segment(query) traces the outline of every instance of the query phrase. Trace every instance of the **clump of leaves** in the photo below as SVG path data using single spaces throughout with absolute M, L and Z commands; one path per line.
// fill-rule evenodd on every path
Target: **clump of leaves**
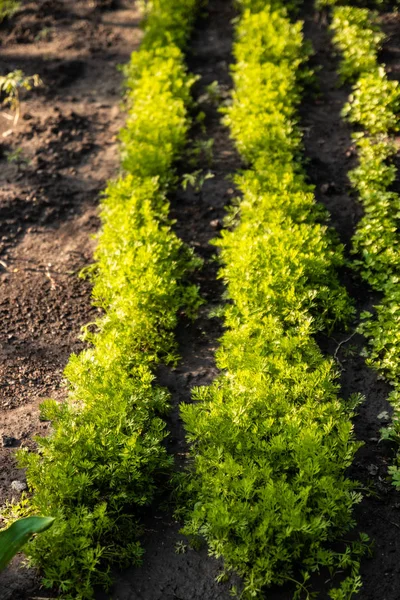
M 383 67 L 379 67 L 374 70 L 363 74 L 358 80 L 349 99 L 349 103 L 343 108 L 343 115 L 348 117 L 349 122 L 359 124 L 372 135 L 386 133 L 392 130 L 398 130 L 398 113 L 400 109 L 400 88 L 398 82 L 393 80 L 389 80 Z
M 200 169 L 189 173 L 183 174 L 182 179 L 182 188 L 187 191 L 188 186 L 192 187 L 196 193 L 201 193 L 205 182 L 210 179 L 214 178 L 214 174 L 210 172 L 211 171 L 206 172 Z
M 377 14 L 365 8 L 359 8 L 352 6 L 339 6 L 334 9 L 331 27 L 333 34 L 333 43 L 339 47 L 342 53 L 342 59 L 339 65 L 339 74 L 342 81 L 349 81 L 353 82 L 362 74 L 370 70 L 375 70 L 377 62 L 377 55 L 380 48 L 385 37 L 377 22 Z
M 191 89 L 195 78 L 187 74 L 182 52 L 177 46 L 169 45 L 149 49 L 145 46 L 140 52 L 133 54 L 130 62 L 124 70 L 126 76 L 127 100 L 129 106 L 134 106 L 134 110 L 128 117 L 126 125 L 121 132 L 119 137 L 123 144 L 122 153 L 122 164 L 127 171 L 140 177 L 158 177 L 161 183 L 171 182 L 170 172 L 172 163 L 180 154 L 184 147 L 189 126 L 188 109 L 192 102 Z
M 205 87 L 203 92 L 198 99 L 199 104 L 206 103 L 212 104 L 218 106 L 221 102 L 226 96 L 224 89 L 218 81 L 214 81 Z
M 185 46 L 188 40 L 195 19 L 202 2 L 198 0 L 174 0 L 173 4 L 168 0 L 145 0 L 145 15 L 144 26 L 146 30 L 146 36 L 142 44 L 144 48 L 150 47 L 175 45 L 181 48 Z

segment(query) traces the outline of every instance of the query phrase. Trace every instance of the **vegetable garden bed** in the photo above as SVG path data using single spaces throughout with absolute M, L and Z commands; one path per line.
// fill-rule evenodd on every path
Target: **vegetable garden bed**
M 390 480 L 388 468 L 396 464 L 394 439 L 379 442 L 381 426 L 390 423 L 389 387 L 361 357 L 365 341 L 356 330 L 361 314 L 381 301 L 382 284 L 370 289 L 351 265 L 354 234 L 364 210 L 347 177 L 358 161 L 351 127 L 341 113 L 351 92 L 351 82 L 338 83 L 340 39 L 334 48 L 329 27 L 332 8 L 300 5 L 300 14 L 291 6 L 262 0 L 216 1 L 202 8 L 193 0 L 157 0 L 149 10 L 143 46 L 128 59 L 138 40 L 139 13 L 127 2 L 70 3 L 46 1 L 27 4 L 1 27 L 6 39 L 1 49 L 11 68 L 23 67 L 28 75 L 38 73 L 46 84 L 22 100 L 24 116 L 13 134 L 3 137 L 4 220 L 2 329 L 4 364 L 3 501 L 25 486 L 25 474 L 16 468 L 13 446 L 28 448 L 19 466 L 27 466 L 28 497 L 18 509 L 57 517 L 54 526 L 26 549 L 45 575 L 46 592 L 33 570 L 17 571 L 16 564 L 0 576 L 0 598 L 101 598 L 157 600 L 226 600 L 234 593 L 283 600 L 317 591 L 318 597 L 398 600 L 400 590 L 398 534 L 400 497 Z M 121 134 L 123 174 L 109 186 L 100 208 L 101 228 L 91 269 L 94 307 L 89 305 L 91 284 L 77 280 L 77 272 L 91 261 L 94 244 L 87 235 L 99 228 L 95 203 L 107 179 L 118 177 L 115 134 L 125 118 L 117 112 L 117 62 L 127 63 L 124 74 L 128 91 L 126 124 Z M 399 75 L 398 42 L 392 34 L 379 52 L 370 52 L 357 76 L 374 61 L 387 61 L 389 79 Z M 79 353 L 68 362 L 69 401 L 60 383 L 71 351 Z M 397 15 L 388 13 L 376 23 L 396 31 Z M 85 342 L 76 342 L 79 327 L 89 321 Z M 36 453 L 32 434 L 48 434 Z M 40 422 L 38 404 L 49 396 L 65 403 L 45 402 Z M 219 265 L 210 241 L 218 236 Z M 376 544 L 369 558 L 366 534 Z M 27 43 L 32 51 L 31 64 L 23 56 Z M 143 566 L 132 566 L 144 549 Z M 388 248 L 396 257 L 396 236 Z M 114 580 L 108 593 L 98 589 Z

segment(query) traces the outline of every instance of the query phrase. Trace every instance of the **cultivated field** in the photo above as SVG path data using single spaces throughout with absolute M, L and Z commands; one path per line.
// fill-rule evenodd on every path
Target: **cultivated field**
M 398 600 L 400 596 L 400 359 L 400 189 L 398 171 L 400 96 L 400 16 L 395 5 L 383 1 L 217 0 L 41 0 L 0 2 L 0 101 L 0 411 L 0 491 L 2 527 L 35 514 L 55 518 L 49 529 L 31 538 L 0 575 L 0 600 L 174 600 L 271 599 Z M 0 568 L 4 550 L 0 531 Z

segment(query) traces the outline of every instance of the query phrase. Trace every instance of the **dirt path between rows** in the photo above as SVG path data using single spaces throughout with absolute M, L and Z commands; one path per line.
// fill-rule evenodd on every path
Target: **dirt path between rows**
M 8 135 L 11 121 L 0 114 L 0 505 L 18 494 L 25 485 L 24 474 L 15 467 L 14 448 L 33 445 L 32 436 L 46 433 L 48 424 L 39 422 L 38 405 L 46 397 L 63 398 L 62 372 L 70 354 L 83 348 L 78 339 L 81 326 L 96 316 L 90 304 L 90 285 L 77 277 L 81 268 L 90 262 L 94 245 L 91 235 L 98 230 L 97 203 L 108 179 L 119 174 L 119 158 L 116 135 L 125 120 L 120 105 L 122 76 L 116 66 L 126 62 L 140 41 L 139 14 L 132 1 L 40 0 L 22 3 L 18 14 L 0 26 L 0 75 L 19 68 L 27 75 L 39 74 L 44 84 L 23 98 L 20 119 L 14 131 Z M 30 598 L 36 589 L 37 581 L 33 572 L 19 571 L 14 566 L 0 576 L 0 600 Z
M 227 97 L 232 84 L 228 66 L 234 61 L 231 55 L 233 31 L 231 21 L 234 13 L 231 0 L 214 0 L 210 5 L 207 17 L 196 24 L 195 32 L 190 44 L 187 61 L 189 70 L 200 77 L 194 88 L 194 97 L 199 103 L 199 109 L 205 113 L 204 130 L 198 126 L 192 128 L 187 156 L 183 157 L 179 165 L 179 175 L 199 170 L 205 173 L 211 171 L 214 177 L 206 181 L 200 193 L 189 186 L 187 190 L 180 189 L 171 196 L 171 217 L 176 220 L 175 231 L 204 261 L 204 266 L 195 279 L 206 302 L 200 310 L 199 318 L 192 324 L 181 319 L 176 333 L 182 359 L 177 369 L 159 368 L 158 383 L 170 389 L 173 408 L 168 424 L 171 434 L 167 441 L 168 449 L 174 456 L 178 470 L 185 466 L 187 447 L 183 426 L 179 416 L 179 405 L 183 402 L 191 402 L 191 391 L 194 386 L 210 385 L 217 374 L 214 355 L 222 329 L 219 319 L 209 317 L 210 310 L 217 308 L 222 302 L 223 284 L 217 277 L 218 264 L 215 260 L 216 249 L 208 243 L 219 234 L 225 214 L 224 208 L 236 194 L 231 177 L 242 165 L 230 139 L 228 130 L 221 124 L 221 115 L 217 109 L 217 103 Z M 145 552 L 143 567 L 130 570 L 119 576 L 111 597 L 120 600 L 228 600 L 231 581 L 219 584 L 214 580 L 221 571 L 222 563 L 208 556 L 206 547 L 195 551 L 178 531 L 183 524 L 174 521 L 172 506 L 168 512 L 159 510 L 146 520 L 143 541 Z M 200 152 L 199 160 L 192 166 L 188 163 L 201 142 L 214 139 L 212 160 L 209 159 L 207 150 Z M 219 82 L 213 93 L 207 87 L 214 82 Z

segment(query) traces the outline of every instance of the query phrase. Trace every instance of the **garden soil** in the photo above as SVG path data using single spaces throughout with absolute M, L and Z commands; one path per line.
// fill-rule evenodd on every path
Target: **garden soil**
M 65 396 L 62 380 L 62 373 L 69 356 L 83 347 L 78 338 L 81 326 L 97 317 L 90 303 L 90 286 L 77 276 L 81 269 L 91 261 L 94 242 L 91 236 L 98 230 L 97 203 L 108 179 L 117 175 L 120 163 L 116 136 L 125 119 L 120 107 L 122 75 L 116 67 L 128 61 L 130 54 L 140 43 L 139 13 L 131 1 L 116 2 L 80 0 L 41 0 L 22 3 L 18 13 L 0 26 L 0 75 L 19 68 L 27 75 L 38 74 L 43 82 L 41 87 L 21 96 L 21 117 L 14 128 L 8 108 L 0 109 L 0 504 L 17 497 L 25 484 L 24 473 L 16 468 L 14 453 L 17 447 L 34 447 L 33 435 L 46 433 L 48 425 L 39 421 L 39 404 L 46 396 L 62 400 Z M 0 600 L 18 600 L 42 595 L 35 572 L 17 569 L 18 559 L 15 565 L 0 576 Z
M 78 337 L 81 326 L 97 316 L 90 304 L 90 286 L 76 274 L 91 261 L 94 244 L 91 235 L 98 230 L 97 201 L 107 179 L 118 174 L 119 164 L 116 135 L 125 117 L 120 109 L 121 77 L 116 64 L 125 63 L 140 41 L 139 16 L 131 1 L 45 0 L 23 3 L 20 11 L 0 28 L 0 75 L 19 67 L 28 75 L 39 73 L 44 85 L 21 99 L 21 119 L 10 134 L 11 122 L 0 114 L 0 436 L 0 503 L 12 499 L 25 484 L 24 474 L 15 467 L 15 447 L 34 447 L 33 435 L 46 433 L 48 425 L 38 420 L 38 405 L 45 397 L 65 398 L 61 374 L 70 354 L 83 349 Z M 187 447 L 178 408 L 180 402 L 190 402 L 192 387 L 210 384 L 218 374 L 213 357 L 222 329 L 220 321 L 208 313 L 220 305 L 224 286 L 216 277 L 215 248 L 209 244 L 223 226 L 224 207 L 238 196 L 229 175 L 242 167 L 215 105 L 215 94 L 224 102 L 229 96 L 233 12 L 230 0 L 211 0 L 209 14 L 200 20 L 190 44 L 188 66 L 200 77 L 193 90 L 205 115 L 204 128 L 193 127 L 191 150 L 212 136 L 214 144 L 212 161 L 203 151 L 196 169 L 210 170 L 215 177 L 206 181 L 201 192 L 182 190 L 171 196 L 171 215 L 176 221 L 175 230 L 205 261 L 195 278 L 206 301 L 195 324 L 181 319 L 177 332 L 182 360 L 175 371 L 162 366 L 157 373 L 158 382 L 170 389 L 173 407 L 168 423 L 171 433 L 168 443 L 179 471 L 187 462 Z M 357 531 L 367 532 L 373 541 L 372 556 L 363 560 L 361 600 L 400 600 L 400 495 L 388 482 L 387 470 L 395 449 L 379 441 L 379 429 L 387 423 L 391 411 L 386 399 L 390 388 L 358 357 L 365 341 L 354 332 L 359 314 L 380 300 L 348 269 L 340 275 L 356 303 L 357 317 L 348 332 L 337 332 L 318 340 L 323 351 L 337 359 L 343 396 L 358 392 L 366 396 L 355 420 L 356 437 L 364 443 L 349 474 L 370 492 L 356 509 Z M 304 12 L 306 37 L 312 41 L 319 93 L 308 94 L 303 102 L 301 119 L 310 181 L 315 184 L 317 199 L 329 209 L 330 221 L 348 251 L 355 226 L 362 213 L 348 183 L 347 172 L 357 163 L 349 128 L 339 116 L 350 90 L 339 88 L 336 76 L 337 64 L 327 30 L 327 19 L 310 8 Z M 208 557 L 206 549 L 193 550 L 179 531 L 182 524 L 174 520 L 172 508 L 163 496 L 158 509 L 144 520 L 143 546 L 146 552 L 143 566 L 116 574 L 116 583 L 108 596 L 98 592 L 97 599 L 123 600 L 228 600 L 233 579 L 217 584 L 214 579 L 221 571 L 221 563 Z M 31 600 L 56 596 L 41 589 L 36 572 L 22 568 L 19 557 L 0 578 L 0 600 Z M 381 55 L 393 77 L 400 77 L 400 17 L 389 13 L 381 19 L 389 38 Z M 287 587 L 269 591 L 269 600 L 290 600 L 293 590 Z M 320 598 L 326 598 L 327 575 L 314 581 Z M 178 165 L 181 176 L 190 171 L 190 150 Z M 216 80 L 219 88 L 207 88 Z

